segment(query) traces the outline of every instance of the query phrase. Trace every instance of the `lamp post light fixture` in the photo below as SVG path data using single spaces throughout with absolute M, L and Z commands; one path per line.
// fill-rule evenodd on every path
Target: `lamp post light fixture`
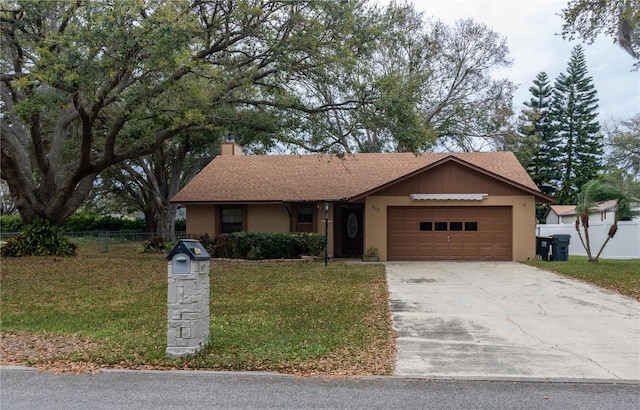
M 328 266 L 328 227 L 329 207 L 329 202 L 325 200 L 325 241 L 324 245 L 325 249 L 325 255 L 324 262 L 325 266 Z

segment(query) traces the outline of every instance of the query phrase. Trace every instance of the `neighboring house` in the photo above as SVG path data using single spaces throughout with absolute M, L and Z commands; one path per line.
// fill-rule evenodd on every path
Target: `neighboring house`
M 574 224 L 576 219 L 575 205 L 551 205 L 547 211 L 545 219 L 547 224 Z M 598 203 L 596 208 L 593 213 L 590 214 L 589 221 L 592 223 L 609 221 L 614 223 L 617 204 L 617 200 L 611 200 Z
M 545 217 L 545 224 L 565 224 L 574 223 L 576 215 L 575 208 L 577 207 L 574 205 L 551 205 L 547 210 Z
M 221 154 L 209 163 L 172 201 L 185 206 L 187 214 L 187 233 L 191 235 L 231 233 L 237 231 L 286 231 L 325 232 L 325 215 L 328 228 L 329 252 L 334 257 L 362 257 L 368 248 L 377 248 L 380 260 L 525 260 L 535 258 L 536 204 L 552 202 L 551 198 L 543 195 L 511 152 L 431 153 L 417 155 L 409 153 L 338 155 L 242 155 L 242 148 L 233 142 L 222 143 Z

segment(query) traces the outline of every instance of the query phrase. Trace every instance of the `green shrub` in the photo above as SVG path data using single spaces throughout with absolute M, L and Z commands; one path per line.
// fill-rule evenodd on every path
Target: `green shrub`
M 295 235 L 290 233 L 280 232 L 275 232 L 273 233 L 260 233 L 257 237 L 257 244 L 258 242 L 256 259 L 290 259 L 299 257 L 300 253 L 300 247 Z
M 324 247 L 325 239 L 324 235 L 316 233 L 309 233 L 303 232 L 296 234 L 300 249 L 300 254 L 304 254 L 313 256 L 317 256 L 321 255 L 324 251 Z
M 165 242 L 162 237 L 156 237 L 146 241 L 141 249 L 141 253 L 162 253 L 169 250 L 171 247 L 171 243 Z
M 186 220 L 184 219 L 180 219 L 182 220 L 176 220 L 175 222 L 175 226 L 174 230 L 177 232 L 182 232 L 186 231 Z
M 232 258 L 241 259 L 256 259 L 258 247 L 257 239 L 255 233 L 251 232 L 236 232 L 231 234 L 232 246 Z
M 203 246 L 205 248 L 212 258 L 231 258 L 232 256 L 233 242 L 229 234 L 224 234 L 215 236 L 211 236 L 207 234 L 203 234 L 205 235 L 195 237 Z
M 324 236 L 316 233 L 263 232 L 237 232 L 229 235 L 225 234 L 213 236 L 206 234 L 195 238 L 204 246 L 213 258 L 230 258 L 255 260 L 270 259 L 291 259 L 298 258 L 302 255 L 320 255 L 324 248 Z
M 65 231 L 72 232 L 97 231 L 123 231 L 128 230 L 133 231 L 145 229 L 145 221 L 140 219 L 118 218 L 107 215 L 107 216 L 91 214 L 74 214 L 68 218 L 63 227 Z
M 21 217 L 18 213 L 14 215 L 4 215 L 0 216 L 0 232 L 21 232 L 24 227 Z
M 31 256 L 75 256 L 77 246 L 66 238 L 62 233 L 61 228 L 53 225 L 48 221 L 41 219 L 37 219 L 26 227 L 21 235 L 9 239 L 1 249 L 2 256 L 14 257 Z
M 63 231 L 70 232 L 112 231 L 144 231 L 146 227 L 144 219 L 117 218 L 112 216 L 107 216 L 92 214 L 78 213 L 70 216 L 65 222 L 62 227 Z M 20 232 L 25 228 L 20 215 L 15 215 L 6 215 L 0 216 L 0 232 Z M 186 220 L 176 220 L 175 231 L 186 231 Z

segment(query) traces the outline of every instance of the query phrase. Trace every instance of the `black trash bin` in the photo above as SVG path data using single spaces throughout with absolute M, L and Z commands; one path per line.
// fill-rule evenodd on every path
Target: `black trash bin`
M 536 236 L 536 252 L 537 258 L 545 261 L 549 259 L 549 256 L 552 238 L 548 237 Z
M 571 235 L 565 234 L 555 234 L 557 235 L 552 235 L 552 239 L 551 243 L 552 247 L 552 261 L 568 261 L 569 253 L 569 247 Z

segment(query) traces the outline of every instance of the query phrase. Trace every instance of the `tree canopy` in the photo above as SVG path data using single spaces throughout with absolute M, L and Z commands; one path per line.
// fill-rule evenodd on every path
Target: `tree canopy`
M 565 73 L 561 73 L 556 79 L 554 86 L 551 114 L 554 130 L 558 135 L 562 157 L 562 176 L 559 189 L 555 196 L 559 203 L 570 204 L 575 202 L 577 193 L 584 184 L 595 178 L 602 168 L 603 146 L 598 119 L 597 93 L 592 79 L 589 75 L 582 47 L 578 45 L 573 50 Z
M 572 40 L 577 37 L 583 38 L 589 43 L 593 42 L 598 35 L 602 33 L 607 36 L 612 37 L 615 42 L 636 60 L 640 59 L 640 0 L 602 0 L 598 1 L 588 0 L 570 0 L 567 5 L 562 11 L 564 21 L 562 33 L 564 37 Z M 640 60 L 634 64 L 636 70 L 640 65 Z
M 559 204 L 574 204 L 579 190 L 585 183 L 595 178 L 603 167 L 603 139 L 597 119 L 598 114 L 597 95 L 592 77 L 589 77 L 582 47 L 578 45 L 574 48 L 565 73 L 559 74 L 551 88 L 545 72 L 539 73 L 530 89 L 532 96 L 520 118 L 519 137 L 509 145 L 540 188 L 546 193 L 554 197 Z
M 610 184 L 636 198 L 640 198 L 640 114 L 637 114 L 628 119 L 612 119 L 604 124 L 603 129 L 605 137 L 606 159 L 606 168 L 603 177 Z
M 640 183 L 640 114 L 637 114 L 630 118 L 625 120 L 611 121 L 605 125 L 606 141 L 606 145 L 608 149 L 607 159 L 609 163 L 617 165 L 635 180 Z
M 451 27 L 427 20 L 409 4 L 393 2 L 383 8 L 363 0 L 320 1 L 316 0 L 137 0 L 88 2 L 11 0 L 1 3 L 2 51 L 0 58 L 0 92 L 3 114 L 0 118 L 1 177 L 8 185 L 15 204 L 26 224 L 40 217 L 58 226 L 87 199 L 99 175 L 115 168 L 147 175 L 170 175 L 178 171 L 159 169 L 172 163 L 157 153 L 185 153 L 179 142 L 190 140 L 189 148 L 196 149 L 196 139 L 205 146 L 236 130 L 252 151 L 263 152 L 285 146 L 316 152 L 351 152 L 431 149 L 434 144 L 457 150 L 477 149 L 473 142 L 483 140 L 488 144 L 508 126 L 514 85 L 510 81 L 492 78 L 491 70 L 510 64 L 505 40 L 484 25 L 466 19 Z M 168 182 L 153 202 L 166 203 L 178 182 Z M 179 178 L 193 174 L 185 171 Z
M 511 65 L 506 39 L 486 26 L 471 19 L 461 20 L 450 26 L 429 19 L 409 5 L 392 5 L 371 17 L 370 33 L 375 33 L 372 44 L 366 43 L 360 48 L 361 58 L 339 72 L 339 81 L 329 83 L 323 78 L 307 83 L 310 97 L 321 103 L 330 103 L 335 97 L 350 98 L 360 102 L 356 110 L 347 111 L 332 110 L 305 118 L 288 142 L 309 151 L 375 152 L 386 151 L 427 151 L 436 148 L 442 150 L 464 151 L 496 148 L 503 135 L 510 130 L 509 119 L 513 114 L 511 101 L 515 86 L 510 80 L 493 78 L 493 70 Z
M 112 165 L 153 153 L 168 140 L 181 134 L 215 128 L 231 120 L 238 107 L 282 107 L 315 113 L 333 107 L 347 107 L 356 102 L 346 99 L 315 105 L 296 94 L 297 79 L 332 70 L 353 43 L 345 42 L 345 26 L 352 23 L 353 10 L 363 6 L 359 1 L 341 1 L 339 5 L 325 1 L 197 0 L 144 0 L 76 2 L 60 1 L 35 2 L 34 1 L 4 1 L 0 7 L 2 42 L 0 89 L 4 113 L 0 119 L 2 138 L 0 147 L 2 178 L 7 181 L 18 210 L 26 223 L 39 216 L 59 225 L 86 199 L 98 174 Z
M 519 130 L 524 140 L 528 145 L 526 155 L 520 159 L 534 181 L 544 194 L 553 195 L 557 188 L 555 183 L 561 179 L 561 171 L 560 166 L 562 155 L 559 136 L 555 131 L 552 123 L 551 110 L 553 92 L 548 75 L 544 72 L 540 72 L 529 89 L 533 97 L 523 104 L 528 108 L 523 110 L 521 118 L 521 125 Z M 516 153 L 522 152 L 520 148 Z

